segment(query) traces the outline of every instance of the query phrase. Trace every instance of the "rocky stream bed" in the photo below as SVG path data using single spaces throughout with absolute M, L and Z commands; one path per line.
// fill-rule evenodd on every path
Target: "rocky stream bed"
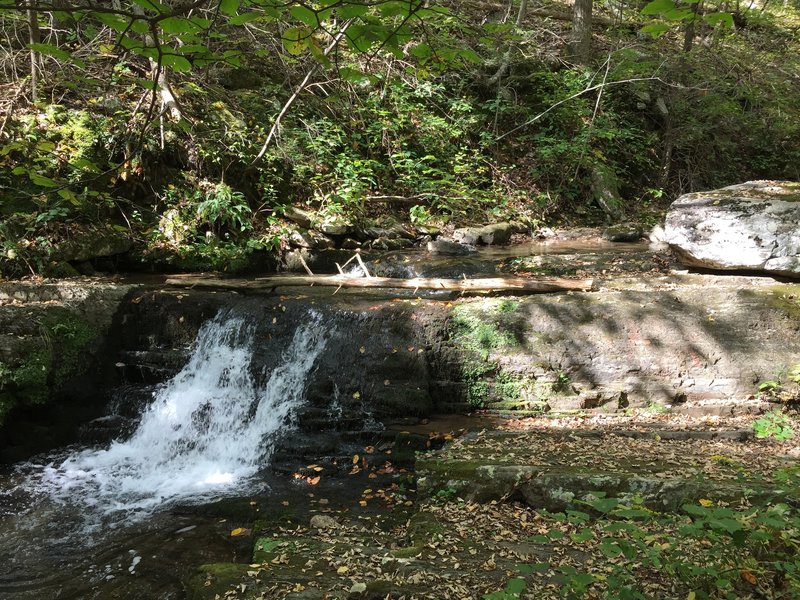
M 29 496 L 12 490 L 22 471 L 8 467 L 0 476 L 4 492 L 0 554 L 11 571 L 0 577 L 0 598 L 126 598 L 296 598 L 489 598 L 628 597 L 633 598 L 792 597 L 791 581 L 740 563 L 722 552 L 709 559 L 702 539 L 685 535 L 686 505 L 739 513 L 795 501 L 798 443 L 754 438 L 753 419 L 795 395 L 793 384 L 781 374 L 800 357 L 800 285 L 755 275 L 686 272 L 667 251 L 633 243 L 568 239 L 501 249 L 486 248 L 461 263 L 465 278 L 484 273 L 593 278 L 593 290 L 550 295 L 464 297 L 456 293 L 259 287 L 257 281 L 192 278 L 167 286 L 160 282 L 86 280 L 0 284 L 0 319 L 4 324 L 4 382 L 0 392 L 16 404 L 0 434 L 3 460 L 9 463 L 66 443 L 103 444 L 133 430 L 152 391 L 181 369 L 203 324 L 225 309 L 244 316 L 254 327 L 253 378 L 265 379 L 301 323 L 316 319 L 328 329 L 327 345 L 316 360 L 290 434 L 279 438 L 269 464 L 258 470 L 256 489 L 197 506 L 180 502 L 132 529 L 119 528 L 106 556 L 74 540 L 58 550 L 25 546 L 26 536 L 46 546 L 59 529 L 58 506 L 26 513 Z M 438 261 L 419 251 L 400 251 L 369 264 L 374 271 L 429 276 L 459 269 L 448 256 Z M 719 563 L 716 585 L 689 567 Z M 759 393 L 760 382 L 780 380 L 770 394 Z M 615 588 L 635 590 L 628 595 L 608 595 Z M 24 370 L 34 356 L 37 372 Z M 733 563 L 734 575 L 718 575 Z

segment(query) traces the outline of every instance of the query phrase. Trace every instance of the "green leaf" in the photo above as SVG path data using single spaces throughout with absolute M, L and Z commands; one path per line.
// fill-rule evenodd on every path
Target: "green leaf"
M 361 17 L 367 14 L 369 7 L 363 4 L 355 3 L 347 3 L 337 8 L 337 13 L 339 17 L 346 20 L 347 19 Z
M 59 60 L 68 61 L 83 67 L 85 64 L 82 60 L 74 58 L 71 53 L 53 45 L 44 43 L 32 43 L 27 45 L 29 49 L 33 50 L 45 55 L 50 56 Z
M 165 33 L 176 34 L 194 32 L 199 30 L 198 26 L 190 20 L 182 17 L 171 17 L 158 22 L 160 23 L 158 24 Z
M 692 10 L 688 8 L 679 7 L 668 11 L 662 14 L 663 18 L 664 18 L 670 21 L 691 21 L 697 19 L 697 14 Z
M 505 588 L 506 592 L 513 595 L 518 595 L 522 593 L 527 587 L 525 579 L 519 578 L 516 578 L 509 580 Z
M 102 13 L 98 13 L 94 15 L 101 23 L 114 30 L 119 32 L 123 32 L 129 28 L 130 20 L 114 14 Z
M 411 55 L 421 59 L 429 58 L 434 53 L 429 45 L 424 43 L 420 43 L 412 47 L 409 51 Z
M 212 54 L 210 50 L 207 46 L 200 44 L 187 44 L 180 46 L 181 54 L 185 56 L 191 54 L 210 55 Z
M 162 65 L 170 67 L 177 72 L 187 72 L 191 70 L 192 66 L 191 62 L 188 59 L 181 55 L 173 54 L 164 54 L 162 57 Z
M 691 515 L 707 517 L 711 513 L 710 509 L 699 505 L 683 504 L 682 508 L 685 512 Z
M 720 531 L 721 530 L 731 534 L 741 531 L 743 527 L 737 520 L 729 518 L 725 518 L 721 519 L 714 519 L 709 521 L 709 524 L 712 529 Z
M 283 45 L 289 54 L 295 55 L 299 55 L 307 48 L 311 32 L 308 28 L 302 27 L 304 28 L 290 28 L 284 31 L 282 38 Z
M 220 13 L 230 16 L 236 15 L 240 4 L 240 0 L 220 0 Z
M 623 552 L 622 548 L 616 542 L 607 540 L 603 540 L 600 545 L 600 549 L 603 554 L 609 559 L 619 557 Z
M 640 31 L 641 33 L 650 35 L 654 38 L 658 38 L 665 33 L 671 30 L 671 27 L 666 24 L 662 22 L 653 22 L 641 28 Z
M 12 170 L 12 174 L 15 175 L 19 175 L 24 174 L 28 172 L 27 168 L 21 166 L 17 166 Z
M 28 173 L 31 182 L 38 186 L 52 188 L 60 186 L 56 181 L 48 177 L 39 174 L 32 171 Z
M 315 28 L 319 25 L 319 20 L 316 13 L 312 10 L 303 6 L 293 6 L 289 11 L 292 16 L 310 27 Z
M 580 524 L 585 523 L 590 520 L 590 515 L 586 512 L 574 510 L 566 510 L 567 520 L 571 523 L 576 523 Z
M 65 188 L 66 189 L 61 189 L 57 191 L 58 195 L 69 202 L 75 206 L 79 206 L 81 203 L 79 198 L 75 194 L 75 193 L 70 190 Z
M 676 4 L 674 0 L 653 0 L 642 9 L 640 14 L 645 15 L 660 15 L 676 8 Z
M 356 84 L 367 84 L 371 82 L 370 76 L 357 69 L 349 67 L 343 67 L 339 69 L 339 76 L 345 81 Z
M 715 27 L 717 24 L 721 24 L 727 28 L 732 28 L 734 23 L 733 22 L 733 18 L 731 14 L 727 12 L 717 12 L 713 13 L 707 14 L 702 18 L 710 25 Z
M 134 3 L 146 10 L 150 10 L 160 14 L 168 13 L 170 9 L 165 6 L 159 2 L 155 0 L 133 0 Z
M 348 44 L 355 52 L 360 53 L 368 51 L 371 47 L 373 42 L 371 33 L 373 28 L 367 28 L 362 25 L 351 25 L 346 33 L 346 36 Z
M 90 172 L 96 173 L 101 172 L 99 168 L 95 163 L 88 159 L 84 158 L 79 158 L 71 162 L 71 164 L 74 168 L 83 169 Z
M 613 513 L 615 516 L 624 518 L 628 519 L 645 518 L 653 516 L 652 512 L 645 509 L 627 508 L 614 509 Z
M 639 527 L 635 524 L 623 522 L 612 522 L 605 526 L 605 531 L 611 533 L 622 532 L 631 533 L 640 531 Z
M 460 56 L 466 61 L 476 64 L 482 63 L 481 57 L 474 51 L 470 49 L 463 49 L 459 51 Z
M 409 15 L 410 4 L 407 2 L 387 2 L 379 6 L 379 10 L 382 17 L 386 18 L 401 15 L 405 17 Z
M 154 91 L 157 90 L 157 86 L 155 82 L 149 79 L 137 78 L 133 80 L 140 86 L 150 91 Z
M 587 528 L 583 528 L 580 533 L 574 533 L 570 534 L 571 540 L 576 543 L 582 543 L 587 541 L 593 539 L 594 534 L 591 530 Z
M 598 511 L 603 513 L 607 513 L 619 505 L 620 501 L 616 498 L 590 498 L 587 502 L 591 507 Z

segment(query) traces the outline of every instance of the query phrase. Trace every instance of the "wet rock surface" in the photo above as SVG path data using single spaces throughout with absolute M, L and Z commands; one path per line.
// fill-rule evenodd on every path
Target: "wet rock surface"
M 0 284 L 0 461 L 14 461 L 36 451 L 72 441 L 77 425 L 99 415 L 106 399 L 103 388 L 109 366 L 106 351 L 115 344 L 108 338 L 118 307 L 136 286 L 96 282 L 89 284 L 85 282 L 7 283 Z

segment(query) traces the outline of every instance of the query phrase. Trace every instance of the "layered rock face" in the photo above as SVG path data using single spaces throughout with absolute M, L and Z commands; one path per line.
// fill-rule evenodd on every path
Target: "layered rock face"
M 726 270 L 748 270 L 795 277 L 800 276 L 800 182 L 753 181 L 708 192 L 685 194 L 673 203 L 667 215 L 665 229 L 666 241 L 685 265 Z

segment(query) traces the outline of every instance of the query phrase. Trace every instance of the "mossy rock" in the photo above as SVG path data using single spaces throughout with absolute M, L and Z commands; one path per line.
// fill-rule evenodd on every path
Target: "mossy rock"
M 15 406 L 28 406 L 44 403 L 68 381 L 86 371 L 92 360 L 91 349 L 95 346 L 99 333 L 92 324 L 65 308 L 53 307 L 38 323 L 38 336 L 30 338 L 30 343 L 18 349 L 28 348 L 23 354 L 15 357 L 13 362 L 0 362 L 0 387 L 4 392 L 0 399 L 0 425 L 5 417 Z
M 253 562 L 269 562 L 284 554 L 294 553 L 296 548 L 295 544 L 289 541 L 285 540 L 267 537 L 260 537 L 255 542 L 253 550 Z
M 436 535 L 444 532 L 445 528 L 436 518 L 433 514 L 425 512 L 418 512 L 409 519 L 407 530 L 408 537 L 414 546 L 422 547 L 431 542 Z

